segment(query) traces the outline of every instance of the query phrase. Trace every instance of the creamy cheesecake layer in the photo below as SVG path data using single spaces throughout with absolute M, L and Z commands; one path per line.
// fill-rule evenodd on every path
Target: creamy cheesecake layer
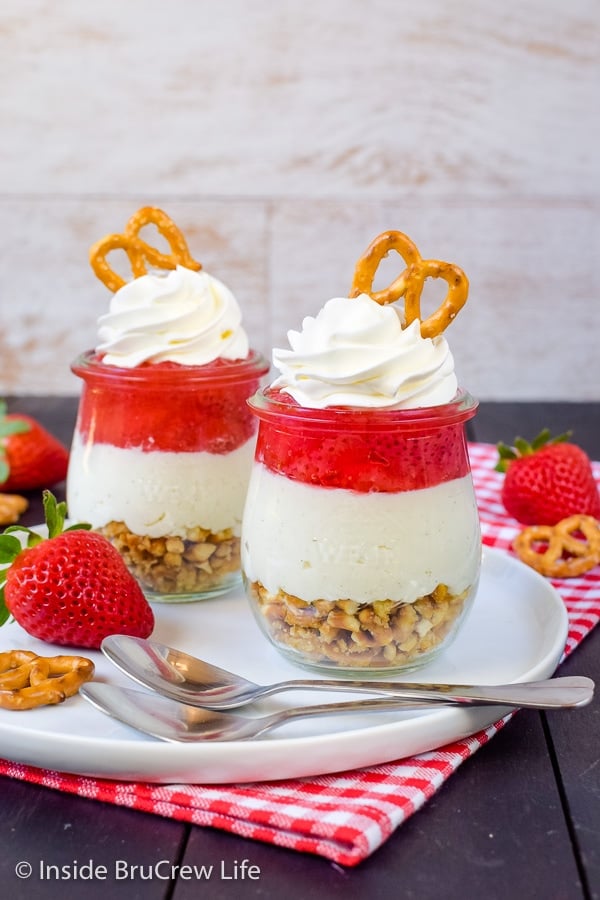
M 442 583 L 456 596 L 474 584 L 479 570 L 481 546 L 471 475 L 429 488 L 398 493 L 365 493 L 308 485 L 273 473 L 260 464 L 255 464 L 250 481 L 242 532 L 242 568 L 249 582 L 260 582 L 272 595 L 281 590 L 305 601 L 351 599 L 365 604 L 384 599 L 410 603 L 432 592 Z
M 255 437 L 228 454 L 158 452 L 144 452 L 138 449 L 125 449 L 106 444 L 85 445 L 76 434 L 72 445 L 67 487 L 68 510 L 70 519 L 89 522 L 96 529 L 110 522 L 123 522 L 133 534 L 155 537 L 184 534 L 198 526 L 216 532 L 228 529 L 239 535 L 244 501 L 255 445 Z

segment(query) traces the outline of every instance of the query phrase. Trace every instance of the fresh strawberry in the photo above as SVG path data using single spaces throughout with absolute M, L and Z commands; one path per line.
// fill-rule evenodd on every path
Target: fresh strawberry
M 6 414 L 6 403 L 0 401 L 0 490 L 5 491 L 23 491 L 49 487 L 65 479 L 67 472 L 69 453 L 65 447 L 33 418 L 23 414 Z
M 98 649 L 104 637 L 117 632 L 145 638 L 150 635 L 154 626 L 154 615 L 138 583 L 127 569 L 119 553 L 104 536 L 89 530 L 89 525 L 74 525 L 64 529 L 66 504 L 58 503 L 50 492 L 44 491 L 44 500 L 48 539 L 25 527 L 17 525 L 7 528 L 0 537 L 0 564 L 11 564 L 1 572 L 3 600 L 0 609 L 0 625 L 11 615 L 32 636 L 49 643 Z M 27 546 L 23 548 L 20 540 L 10 532 L 25 531 L 28 535 Z
M 530 443 L 521 438 L 516 438 L 514 448 L 502 443 L 498 444 L 500 459 L 495 469 L 506 473 L 501 495 L 503 503 L 508 513 L 521 523 L 527 525 L 553 525 L 562 519 L 575 514 L 589 515 L 600 519 L 600 495 L 592 470 L 590 459 L 580 447 L 568 442 L 570 432 L 551 439 L 549 430 L 545 429 Z

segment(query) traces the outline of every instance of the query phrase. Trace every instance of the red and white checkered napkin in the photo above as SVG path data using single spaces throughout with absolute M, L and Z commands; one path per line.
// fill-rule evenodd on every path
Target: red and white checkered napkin
M 396 828 L 429 799 L 460 764 L 494 736 L 510 716 L 479 733 L 436 750 L 387 764 L 340 774 L 286 781 L 237 785 L 164 785 L 117 782 L 57 773 L 0 760 L 0 773 L 75 794 L 205 826 L 212 826 L 246 837 L 301 851 L 320 855 L 346 866 L 355 866 L 376 850 Z M 484 541 L 487 545 L 508 550 L 518 529 L 502 508 L 499 492 L 502 476 L 493 470 L 497 456 L 494 446 L 483 444 L 470 444 L 470 451 L 474 480 L 480 508 Z M 570 623 L 565 655 L 571 652 L 597 623 L 600 617 L 600 566 L 583 577 L 553 582 L 567 605 Z M 600 463 L 594 463 L 595 475 L 600 482 Z

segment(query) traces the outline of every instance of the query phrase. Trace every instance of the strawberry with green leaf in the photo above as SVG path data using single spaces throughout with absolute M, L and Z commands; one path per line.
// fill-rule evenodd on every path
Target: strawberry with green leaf
M 513 448 L 501 443 L 497 445 L 500 457 L 496 470 L 506 473 L 501 494 L 503 503 L 508 513 L 524 525 L 553 525 L 562 519 L 578 513 L 600 519 L 600 493 L 594 478 L 590 460 L 586 453 L 575 444 L 569 442 L 570 432 L 552 438 L 548 429 L 544 429 L 531 443 L 516 437 Z
M 4 492 L 24 491 L 50 487 L 65 479 L 67 473 L 69 454 L 64 445 L 33 418 L 27 415 L 18 413 L 7 414 L 6 402 L 0 400 L 0 490 Z
M 116 633 L 148 638 L 154 628 L 154 615 L 138 583 L 128 570 L 118 552 L 105 537 L 90 530 L 90 525 L 80 524 L 65 527 L 66 503 L 58 503 L 48 490 L 43 496 L 48 538 L 22 525 L 9 526 L 0 536 L 0 583 L 0 624 L 4 624 L 11 615 L 31 636 L 50 643 L 77 647 L 98 648 L 106 636 Z M 14 532 L 24 532 L 27 536 L 25 547 Z

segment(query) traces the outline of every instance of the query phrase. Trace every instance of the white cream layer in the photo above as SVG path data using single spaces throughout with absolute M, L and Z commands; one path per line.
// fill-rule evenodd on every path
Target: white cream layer
M 480 531 L 471 477 L 467 476 L 430 488 L 400 493 L 365 493 L 308 485 L 273 473 L 260 464 L 255 463 L 250 481 L 242 529 L 242 568 L 250 581 L 260 581 L 272 594 L 281 589 L 308 602 L 321 598 L 327 600 L 350 599 L 366 603 L 381 599 L 409 602 L 429 593 L 440 583 L 447 585 L 452 593 L 459 593 L 476 582 L 481 558 Z
M 67 484 L 67 502 L 69 519 L 88 522 L 96 529 L 112 521 L 123 521 L 132 533 L 154 537 L 169 535 L 184 535 L 187 529 L 200 526 L 215 532 L 231 527 L 239 536 L 244 502 L 255 446 L 255 437 L 228 454 L 213 454 L 206 452 L 144 452 L 139 449 L 125 449 L 106 444 L 85 445 L 77 433 L 72 445 Z

